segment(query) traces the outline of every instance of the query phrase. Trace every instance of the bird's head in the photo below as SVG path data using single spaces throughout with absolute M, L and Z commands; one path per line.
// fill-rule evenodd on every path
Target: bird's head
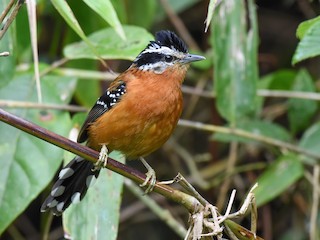
M 167 30 L 163 30 L 156 33 L 155 37 L 155 41 L 151 41 L 147 46 L 137 57 L 132 64 L 139 69 L 145 71 L 151 71 L 157 74 L 162 74 L 166 70 L 171 67 L 183 67 L 183 70 L 190 63 L 195 61 L 199 61 L 205 59 L 204 57 L 199 55 L 189 54 L 185 43 L 174 33 Z

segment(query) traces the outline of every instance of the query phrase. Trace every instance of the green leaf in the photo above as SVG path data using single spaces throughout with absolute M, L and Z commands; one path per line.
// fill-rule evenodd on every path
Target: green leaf
M 294 99 L 290 99 L 288 102 L 288 116 L 290 124 L 290 127 L 293 133 L 295 133 L 303 129 L 310 124 L 310 120 L 317 110 L 317 104 L 314 100 Z M 301 91 L 314 92 L 316 89 L 313 80 L 310 75 L 306 70 L 300 70 L 296 76 L 294 85 L 292 90 L 297 91 Z
M 215 69 L 214 74 L 216 98 L 216 102 L 219 113 L 234 126 L 238 120 L 251 115 L 255 112 L 256 108 L 255 102 L 256 98 L 256 85 L 258 77 L 257 60 L 257 35 L 256 12 L 252 1 L 249 1 L 249 18 L 250 22 L 246 24 L 246 15 L 244 1 L 231 0 L 229 1 L 222 1 L 216 9 L 217 13 L 214 16 L 212 25 L 212 43 L 214 50 L 214 65 Z M 247 32 L 247 25 L 251 26 Z
M 210 0 L 209 6 L 208 7 L 207 16 L 205 22 L 205 32 L 207 32 L 207 30 L 211 22 L 213 15 L 214 12 L 216 8 L 220 1 L 218 0 Z
M 299 143 L 299 147 L 303 148 L 315 154 L 319 154 L 320 156 L 320 122 L 317 123 L 313 125 L 305 131 Z
M 101 96 L 101 87 L 99 83 L 99 81 L 93 81 L 79 80 L 77 86 L 75 94 L 75 97 L 78 103 L 89 108 L 93 107 L 93 106 L 97 99 L 98 98 Z
M 304 34 L 303 37 L 299 43 L 292 60 L 292 64 L 295 64 L 309 58 L 317 56 L 320 54 L 320 46 L 319 42 L 320 36 L 320 21 L 318 21 L 313 24 L 308 29 Z
M 78 204 L 70 206 L 63 215 L 63 220 L 65 232 L 74 239 L 101 239 L 112 240 L 116 239 L 118 230 L 118 225 L 120 212 L 121 196 L 123 180 L 123 177 L 106 169 L 102 169 L 96 183 L 90 188 L 82 201 Z M 118 152 L 112 152 L 109 156 L 121 162 L 124 162 L 124 157 Z
M 281 69 L 283 70 L 276 71 L 267 75 L 263 76 L 258 82 L 258 89 L 270 89 L 283 90 L 287 90 L 291 89 L 296 75 L 296 71 L 285 69 Z M 266 98 L 262 96 L 259 96 L 256 98 L 257 102 L 256 104 L 257 108 L 257 114 L 261 113 L 261 112 L 263 108 L 264 102 Z
M 258 187 L 253 191 L 255 194 L 257 206 L 260 206 L 270 201 L 278 196 L 282 193 L 303 176 L 304 169 L 302 164 L 298 156 L 289 152 L 288 154 L 279 157 L 275 162 L 271 164 L 268 168 L 258 179 Z
M 124 31 L 118 18 L 115 10 L 110 0 L 97 0 L 93 1 L 89 0 L 83 0 L 86 4 L 98 14 L 113 28 L 114 28 L 118 35 L 125 41 L 126 37 Z
M 96 56 L 97 59 L 100 59 L 99 51 L 97 50 L 86 36 L 78 22 L 66 0 L 51 0 L 52 3 L 57 10 L 67 23 L 79 36 L 85 43 L 90 50 L 92 54 Z
M 0 123 L 0 167 L 1 171 L 0 178 L 0 235 L 19 214 L 23 212 L 32 200 L 35 199 L 44 188 L 51 180 L 62 161 L 63 151 L 59 148 L 3 123 Z M 56 110 L 48 110 L 6 109 L 9 111 L 56 133 L 66 136 L 70 128 L 70 117 L 68 113 Z M 44 76 L 42 79 L 42 90 L 45 103 L 55 103 L 60 104 L 68 102 L 75 87 L 76 79 L 68 77 Z M 25 101 L 34 101 L 37 99 L 33 77 L 33 73 L 24 73 L 17 76 L 5 87 L 0 89 L 0 94 L 2 99 Z
M 297 74 L 297 72 L 293 70 L 285 69 L 281 69 L 265 76 L 261 79 L 262 82 L 260 83 L 259 84 L 259 88 L 262 88 L 260 84 L 263 84 L 265 89 L 278 90 L 291 90 L 294 83 L 295 78 Z M 266 86 L 263 82 L 263 81 L 267 81 L 269 82 Z
M 92 34 L 88 37 L 90 41 L 94 43 L 94 47 L 99 51 L 100 55 L 103 59 L 122 59 L 133 60 L 146 46 L 154 37 L 144 29 L 142 28 L 131 26 L 124 26 L 124 30 L 127 37 L 126 41 L 122 40 L 115 32 L 112 28 L 103 29 Z M 65 47 L 64 54 L 67 58 L 72 59 L 79 59 L 83 58 L 92 59 L 96 59 L 96 57 L 84 42 L 77 42 L 79 43 L 74 43 Z
M 288 141 L 290 140 L 290 136 L 286 129 L 275 123 L 258 120 L 249 120 L 245 121 L 239 122 L 237 128 L 247 131 L 251 133 L 268 137 L 284 141 Z M 236 141 L 246 143 L 253 143 L 257 141 L 250 139 L 242 137 L 231 135 L 221 133 L 217 133 L 213 135 L 213 139 L 219 141 L 223 142 L 227 142 Z
M 305 35 L 308 30 L 316 23 L 320 22 L 320 16 L 317 17 L 306 21 L 305 21 L 300 24 L 299 25 L 296 32 L 297 37 L 301 40 Z

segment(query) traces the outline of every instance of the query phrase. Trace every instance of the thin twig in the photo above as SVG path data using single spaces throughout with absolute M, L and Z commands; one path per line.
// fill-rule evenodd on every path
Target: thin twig
M 173 10 L 167 0 L 160 0 L 161 4 L 170 20 L 179 34 L 185 41 L 190 48 L 195 50 L 200 51 L 200 49 L 199 47 L 190 34 L 183 22 L 177 15 Z
M 15 18 L 19 11 L 21 7 L 24 3 L 24 0 L 18 0 L 17 3 L 14 8 L 12 12 L 2 28 L 0 30 L 0 41 L 4 35 Z
M 15 0 L 10 0 L 10 1 L 7 6 L 2 12 L 0 16 L 0 24 L 2 23 L 4 19 L 7 15 L 10 10 L 14 4 Z
M 225 219 L 227 219 L 230 214 L 232 208 L 232 204 L 233 205 L 236 193 L 236 191 L 234 188 L 231 193 L 231 195 L 229 199 L 229 200 L 225 213 L 221 218 L 219 221 L 219 223 L 221 223 L 225 221 Z
M 210 205 L 208 201 L 200 195 L 192 185 L 191 185 L 179 172 L 177 176 L 176 176 L 174 181 L 178 183 L 185 189 L 190 193 L 204 206 Z
M 253 202 L 255 198 L 255 196 L 253 192 L 258 186 L 258 183 L 255 183 L 251 188 L 240 209 L 240 210 L 232 214 L 230 214 L 228 215 L 228 219 L 236 218 L 243 215 L 247 212 L 249 207 Z
M 270 97 L 289 98 L 295 98 L 300 99 L 313 100 L 320 101 L 320 94 L 318 93 L 313 92 L 297 91 L 293 91 L 277 90 L 259 89 L 257 92 L 258 96 L 266 97 Z
M 196 108 L 198 101 L 199 103 L 200 96 L 198 95 L 192 94 L 186 105 L 186 109 L 185 109 L 183 114 L 183 118 L 187 118 L 187 119 L 191 118 L 192 114 Z M 206 78 L 200 78 L 197 82 L 195 88 L 195 89 L 199 91 L 203 91 L 207 83 L 207 82 Z
M 240 129 L 234 128 L 230 128 L 207 124 L 205 124 L 201 122 L 195 122 L 193 121 L 180 119 L 178 124 L 179 126 L 188 127 L 205 131 L 223 133 L 243 137 L 261 142 L 270 145 L 289 150 L 296 153 L 302 154 L 308 157 L 318 160 L 320 159 L 320 155 L 319 155 L 315 153 L 304 149 L 292 144 L 272 138 L 260 135 L 254 134 L 250 132 Z
M 119 74 L 112 71 L 107 71 L 103 72 L 99 71 L 95 71 L 79 69 L 67 68 L 58 68 L 68 62 L 70 60 L 67 58 L 63 58 L 54 62 L 40 73 L 40 76 L 43 76 L 51 72 L 52 72 L 65 76 L 77 77 L 81 79 L 91 79 L 104 80 L 111 81 L 115 79 Z
M 23 240 L 26 238 L 23 235 L 14 224 L 11 224 L 8 228 L 7 230 L 9 235 L 12 239 L 19 240 Z
M 74 105 L 70 105 L 50 104 L 43 103 L 27 102 L 22 101 L 4 100 L 0 100 L 0 107 L 20 108 L 24 108 L 41 109 L 63 110 L 67 111 L 76 112 L 86 112 L 88 109 L 84 107 Z
M 45 223 L 42 236 L 42 240 L 48 240 L 49 238 L 49 234 L 51 225 L 53 220 L 53 216 L 55 215 L 48 213 L 47 212 L 48 217 L 47 215 Z
M 318 192 L 320 187 L 319 185 L 320 177 L 319 179 L 320 173 L 320 166 L 319 164 L 314 166 L 313 177 L 313 199 L 311 208 L 310 227 L 310 240 L 314 240 L 318 239 L 318 223 L 317 225 L 318 218 L 318 214 L 319 208 L 318 210 L 319 202 L 319 196 Z
M 262 89 L 258 89 L 257 91 L 257 95 L 261 97 L 265 97 L 284 98 L 291 98 L 302 99 L 320 101 L 320 94 L 318 93 L 313 92 L 297 91 L 274 90 Z M 182 90 L 184 93 L 198 95 L 202 97 L 209 98 L 215 98 L 216 96 L 214 92 L 212 91 L 202 91 L 193 87 L 186 86 L 182 86 Z
M 65 58 L 61 58 L 63 59 L 60 59 L 54 62 L 49 66 L 42 71 L 40 73 L 40 77 L 41 77 L 47 74 L 60 66 L 61 66 L 68 62 L 69 59 Z
M 304 176 L 308 182 L 312 185 L 313 183 L 313 176 L 309 171 L 305 170 L 304 172 Z M 320 186 L 318 189 L 314 189 L 312 190 L 316 190 L 320 198 Z
M 53 70 L 54 73 L 59 74 L 64 76 L 68 76 L 77 77 L 83 79 L 92 79 L 101 80 L 112 81 L 120 74 L 112 72 L 108 71 L 103 72 L 99 71 L 94 71 L 78 69 L 66 68 L 58 68 Z
M 193 182 L 200 186 L 202 187 L 200 188 L 206 189 L 209 187 L 209 183 L 204 179 L 199 171 L 195 162 L 192 155 L 184 148 L 179 144 L 172 138 L 171 137 L 165 145 L 165 147 L 169 149 L 169 148 L 176 152 L 185 162 L 186 163 L 191 175 L 191 177 L 193 180 Z
M 229 155 L 227 163 L 226 174 L 229 175 L 234 172 L 236 162 L 237 158 L 237 153 L 238 143 L 236 142 L 231 142 L 230 146 Z M 226 177 L 220 189 L 218 196 L 217 204 L 218 209 L 222 209 L 222 208 L 225 203 L 227 197 L 227 193 L 229 189 L 230 183 L 231 185 L 231 178 Z
M 187 230 L 177 221 L 175 219 L 171 214 L 169 211 L 165 210 L 158 205 L 152 198 L 147 195 L 144 195 L 142 190 L 130 181 L 131 180 L 125 179 L 124 182 L 128 189 L 151 210 L 173 230 L 176 234 L 182 238 L 187 234 Z
M 38 100 L 39 103 L 42 103 L 42 96 L 41 85 L 39 69 L 39 58 L 38 51 L 37 30 L 36 9 L 36 1 L 34 0 L 29 0 L 26 2 L 27 8 L 29 25 L 30 35 L 32 49 L 34 68 L 34 74 L 36 83 L 36 87 Z
M 304 14 L 305 18 L 310 19 L 316 17 L 317 15 L 310 1 L 306 0 L 300 0 L 296 1 L 296 2 L 301 12 Z
M 206 98 L 215 98 L 216 96 L 216 94 L 212 91 L 202 90 L 197 88 L 184 85 L 182 87 L 182 92 L 185 93 L 189 94 L 196 95 Z

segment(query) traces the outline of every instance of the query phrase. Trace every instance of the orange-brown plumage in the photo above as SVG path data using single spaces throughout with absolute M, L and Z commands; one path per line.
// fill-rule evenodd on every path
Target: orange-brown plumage
M 156 40 L 151 42 L 136 58 L 130 68 L 118 76 L 110 85 L 104 94 L 98 99 L 88 115 L 79 133 L 78 142 L 87 142 L 88 146 L 101 152 L 102 159 L 95 165 L 77 156 L 60 171 L 59 178 L 53 186 L 50 194 L 42 205 L 41 210 L 51 209 L 55 215 L 59 215 L 72 203 L 78 202 L 84 197 L 92 179 L 97 178 L 101 167 L 101 163 L 105 164 L 106 151 L 119 150 L 128 158 L 133 159 L 143 157 L 161 147 L 172 133 L 182 112 L 182 100 L 181 85 L 185 77 L 190 62 L 205 59 L 200 56 L 189 54 L 186 46 L 183 41 L 170 31 L 161 31 L 156 34 Z M 142 163 L 149 169 L 143 187 L 150 181 L 147 191 L 151 190 L 156 180 L 154 170 L 142 159 Z
M 110 151 L 115 150 L 121 151 L 127 158 L 132 159 L 147 155 L 160 147 L 169 138 L 173 131 L 182 112 L 182 102 L 181 83 L 183 82 L 187 69 L 186 65 L 177 65 L 169 68 L 160 75 L 152 72 L 153 71 L 143 72 L 139 71 L 134 68 L 129 69 L 118 77 L 110 86 L 111 90 L 113 85 L 117 85 L 117 81 L 122 81 L 126 83 L 126 93 L 119 102 L 110 110 L 97 119 L 88 129 L 88 145 L 93 148 L 100 149 L 102 144 L 106 145 Z

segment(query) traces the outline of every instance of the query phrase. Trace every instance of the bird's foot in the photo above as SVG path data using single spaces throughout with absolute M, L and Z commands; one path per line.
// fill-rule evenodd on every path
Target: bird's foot
M 151 192 L 153 189 L 156 183 L 156 175 L 154 170 L 141 156 L 140 160 L 147 169 L 146 177 L 145 181 L 141 184 L 139 185 L 142 187 L 147 186 L 146 190 L 145 191 L 146 194 Z
M 101 149 L 100 152 L 98 161 L 94 164 L 94 169 L 93 167 L 92 171 L 96 171 L 102 169 L 100 168 L 105 167 L 107 166 L 108 158 L 108 148 L 103 144 Z

